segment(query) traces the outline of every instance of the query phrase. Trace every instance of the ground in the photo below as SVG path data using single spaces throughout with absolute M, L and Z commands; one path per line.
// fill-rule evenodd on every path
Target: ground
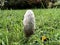
M 24 34 L 23 25 L 22 20 L 23 22 L 23 17 L 27 9 L 21 10 L 0 10 L 0 45 L 60 45 L 60 9 L 59 9 L 53 8 L 55 9 L 32 9 L 35 15 L 36 19 L 36 28 L 33 35 L 31 36 L 27 42 L 26 41 L 27 39 Z M 41 38 L 42 36 L 46 36 L 49 40 L 45 41 L 47 42 L 42 42 Z

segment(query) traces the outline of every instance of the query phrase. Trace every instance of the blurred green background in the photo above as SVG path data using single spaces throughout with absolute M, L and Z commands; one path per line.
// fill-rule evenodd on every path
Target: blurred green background
M 23 23 L 23 17 L 26 11 L 26 9 L 22 10 L 0 10 L 0 45 L 60 45 L 60 9 L 52 8 L 54 9 L 32 9 L 35 15 L 36 19 L 36 29 L 34 33 L 29 39 L 26 43 L 26 38 L 24 34 L 23 25 L 22 21 Z M 41 39 L 40 40 L 41 36 L 46 36 L 49 40 L 43 43 Z

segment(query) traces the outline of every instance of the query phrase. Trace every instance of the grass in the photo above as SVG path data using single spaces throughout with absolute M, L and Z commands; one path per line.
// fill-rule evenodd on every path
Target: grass
M 36 29 L 33 35 L 29 38 L 28 42 L 25 43 L 26 40 L 23 29 L 23 22 L 22 24 L 24 13 L 25 15 L 26 10 L 0 10 L 0 45 L 60 45 L 60 9 L 33 9 L 36 19 Z M 46 36 L 46 37 L 50 39 L 44 43 L 46 44 L 44 44 L 40 38 L 42 37 L 40 36 Z

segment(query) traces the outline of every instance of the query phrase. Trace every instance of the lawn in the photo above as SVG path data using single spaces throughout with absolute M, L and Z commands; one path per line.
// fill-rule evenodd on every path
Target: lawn
M 36 25 L 36 28 L 34 34 L 30 37 L 28 41 L 26 42 L 27 39 L 24 34 L 23 26 L 23 22 L 21 21 L 23 21 L 23 17 L 26 11 L 27 10 L 0 10 L 0 45 L 60 45 L 60 9 L 32 9 L 35 15 L 36 23 L 35 21 Z M 43 36 L 45 36 L 50 40 L 48 40 L 44 42 L 43 43 L 41 39 L 39 39 Z

